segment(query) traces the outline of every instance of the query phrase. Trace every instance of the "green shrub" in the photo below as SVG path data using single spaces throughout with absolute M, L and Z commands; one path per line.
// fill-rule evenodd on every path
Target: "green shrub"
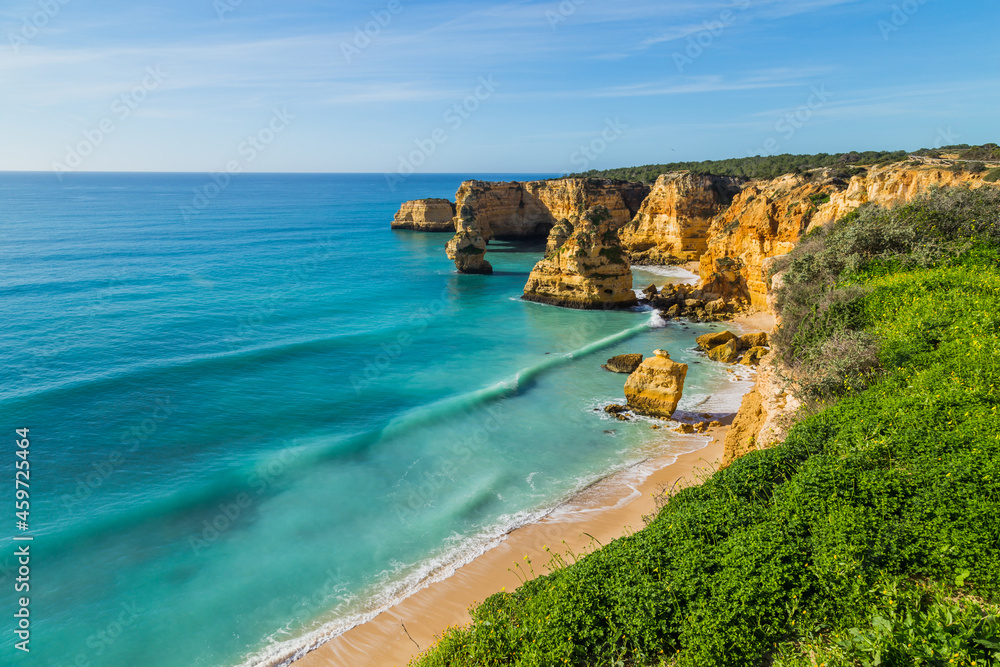
M 1000 181 L 1000 167 L 990 170 L 984 177 L 984 181 L 991 182 L 995 182 Z

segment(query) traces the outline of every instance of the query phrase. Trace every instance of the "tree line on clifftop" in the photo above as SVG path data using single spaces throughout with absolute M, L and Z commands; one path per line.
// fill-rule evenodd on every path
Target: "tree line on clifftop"
M 958 161 L 973 163 L 972 171 L 980 170 L 974 163 L 985 169 L 985 162 L 1000 162 L 1000 145 L 989 143 L 981 146 L 957 145 L 914 151 L 877 151 L 851 152 L 840 154 L 786 154 L 714 160 L 679 162 L 602 170 L 594 170 L 567 175 L 579 178 L 607 178 L 651 184 L 662 174 L 677 171 L 688 171 L 697 174 L 737 177 L 751 179 L 772 179 L 790 173 L 805 173 L 812 169 L 825 168 L 835 169 L 837 177 L 847 178 L 864 172 L 862 165 L 866 167 L 892 164 L 907 160 L 911 156 L 937 158 L 948 155 L 955 155 Z
M 1000 665 L 1000 368 L 1000 188 L 935 190 L 893 210 L 869 205 L 806 237 L 778 267 L 785 279 L 777 300 L 783 323 L 773 341 L 784 370 L 811 401 L 782 444 L 746 455 L 694 487 L 663 495 L 645 528 L 584 555 L 555 554 L 544 577 L 526 565 L 524 583 L 516 591 L 496 593 L 471 611 L 472 625 L 445 630 L 438 644 L 413 662 L 419 667 L 595 665 L 814 667 L 818 665 Z

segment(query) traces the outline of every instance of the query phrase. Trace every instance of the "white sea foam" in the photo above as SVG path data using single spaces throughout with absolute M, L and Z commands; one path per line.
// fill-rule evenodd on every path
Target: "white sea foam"
M 649 324 L 650 328 L 656 329 L 666 327 L 668 323 L 661 315 L 659 311 L 653 310 L 650 319 Z
M 679 266 L 660 265 L 642 266 L 633 266 L 634 270 L 674 279 L 678 282 L 685 284 L 695 284 L 699 281 L 699 276 Z
M 361 608 L 359 595 L 341 597 L 341 607 L 349 609 L 347 613 L 297 637 L 291 638 L 292 630 L 288 625 L 268 637 L 269 646 L 242 661 L 241 667 L 284 667 L 354 627 L 370 621 L 422 589 L 451 577 L 456 571 L 502 543 L 510 532 L 546 518 L 559 522 L 570 521 L 588 514 L 607 510 L 609 506 L 595 507 L 589 491 L 603 493 L 598 485 L 605 480 L 613 480 L 607 491 L 618 495 L 613 508 L 624 506 L 639 496 L 638 487 L 667 461 L 673 463 L 679 456 L 705 448 L 710 439 L 702 434 L 680 434 L 670 430 L 679 422 L 634 415 L 631 421 L 659 425 L 665 437 L 654 447 L 631 452 L 631 456 L 614 469 L 575 480 L 572 489 L 555 502 L 542 509 L 501 516 L 493 525 L 472 536 L 452 535 L 441 552 L 421 563 L 408 565 L 396 563 L 392 570 L 383 572 L 375 595 L 368 597 Z M 688 411 L 729 413 L 737 411 L 742 395 L 751 387 L 753 371 L 741 369 L 727 377 L 730 382 L 715 389 L 712 394 L 692 394 L 683 399 L 678 417 L 688 419 Z M 648 323 L 594 342 L 564 356 L 570 359 L 586 355 L 611 343 L 626 339 L 645 327 L 660 328 L 667 324 L 654 310 Z M 488 395 L 507 393 L 523 380 L 555 363 L 546 362 L 537 367 L 523 370 L 513 378 L 474 393 Z M 592 413 L 597 407 L 600 420 L 614 420 L 602 407 L 610 403 L 625 403 L 620 397 L 595 399 L 585 408 Z M 526 480 L 530 486 L 536 473 L 531 473 Z M 630 490 L 628 494 L 619 495 L 623 487 Z M 678 267 L 652 267 L 676 270 Z

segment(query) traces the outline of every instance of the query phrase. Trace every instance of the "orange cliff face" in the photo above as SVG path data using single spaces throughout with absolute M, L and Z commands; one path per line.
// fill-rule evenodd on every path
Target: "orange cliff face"
M 694 175 L 687 172 L 674 172 L 660 176 L 633 220 L 619 231 L 622 245 L 629 251 L 633 264 L 677 264 L 699 259 L 706 250 L 709 231 L 713 220 L 727 208 L 742 186 L 741 179 L 704 175 Z
M 488 262 L 484 261 L 485 243 L 495 238 L 545 238 L 556 224 L 580 215 L 595 206 L 603 206 L 611 217 L 609 223 L 614 231 L 632 219 L 649 192 L 649 188 L 641 184 L 603 179 L 566 178 L 548 181 L 508 182 L 465 181 L 456 194 L 456 210 L 461 213 L 455 219 L 456 237 L 449 246 L 449 257 L 456 260 L 456 267 L 461 272 L 482 273 Z M 480 255 L 470 262 L 472 254 Z M 459 245 L 466 251 L 459 252 Z
M 591 207 L 600 205 L 608 209 L 616 226 L 620 227 L 632 219 L 649 192 L 649 188 L 641 184 L 601 179 L 566 178 L 547 181 L 509 182 L 465 181 L 456 193 L 456 208 L 469 207 L 474 211 L 480 232 L 487 241 L 493 238 L 516 238 L 533 237 L 544 238 L 556 223 L 581 214 Z
M 571 308 L 586 309 L 613 309 L 630 307 L 636 305 L 636 296 L 632 289 L 632 273 L 627 257 L 619 244 L 612 215 L 607 208 L 599 205 L 586 210 L 581 216 L 575 216 L 556 225 L 550 233 L 545 257 L 534 266 L 524 289 L 523 299 Z
M 768 181 L 752 181 L 735 197 L 730 207 L 712 222 L 706 251 L 700 258 L 701 289 L 725 297 L 744 297 L 757 309 L 766 309 L 770 283 L 770 259 L 790 252 L 804 234 L 814 227 L 831 223 L 865 203 L 892 206 L 910 201 L 929 187 L 967 186 L 976 187 L 983 185 L 982 175 L 953 172 L 935 165 L 918 166 L 898 164 L 875 168 L 846 182 L 836 178 L 807 177 L 791 174 Z
M 427 232 L 455 232 L 455 220 L 456 212 L 453 204 L 448 199 L 431 198 L 404 202 L 395 216 L 391 225 L 391 229 L 402 229 Z

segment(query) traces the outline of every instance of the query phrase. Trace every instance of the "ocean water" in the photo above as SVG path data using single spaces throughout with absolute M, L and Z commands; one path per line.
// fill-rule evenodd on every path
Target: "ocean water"
M 202 174 L 72 174 L 59 183 L 51 174 L 0 174 L 0 251 L 2 258 L 0 426 L 8 433 L 2 503 L 9 508 L 9 528 L 0 532 L 0 663 L 7 665 L 214 666 L 273 664 L 368 617 L 431 576 L 440 576 L 486 549 L 512 527 L 537 519 L 591 482 L 655 453 L 690 451 L 705 441 L 649 429 L 649 421 L 616 422 L 594 409 L 623 398 L 623 377 L 598 368 L 612 354 L 667 348 L 675 359 L 691 364 L 682 411 L 731 412 L 746 384 L 692 350 L 694 336 L 719 326 L 666 324 L 650 312 L 578 312 L 518 300 L 543 243 L 493 243 L 489 250 L 494 276 L 458 276 L 442 251 L 448 235 L 390 231 L 389 222 L 400 201 L 418 197 L 451 197 L 465 175 L 413 176 L 392 192 L 381 175 L 240 175 L 220 189 Z M 12 616 L 16 609 L 13 504 L 14 430 L 30 428 L 31 654 L 15 650 Z M 684 278 L 675 269 L 636 269 L 636 287 Z M 491 179 L 524 178 L 529 175 L 489 175 Z

